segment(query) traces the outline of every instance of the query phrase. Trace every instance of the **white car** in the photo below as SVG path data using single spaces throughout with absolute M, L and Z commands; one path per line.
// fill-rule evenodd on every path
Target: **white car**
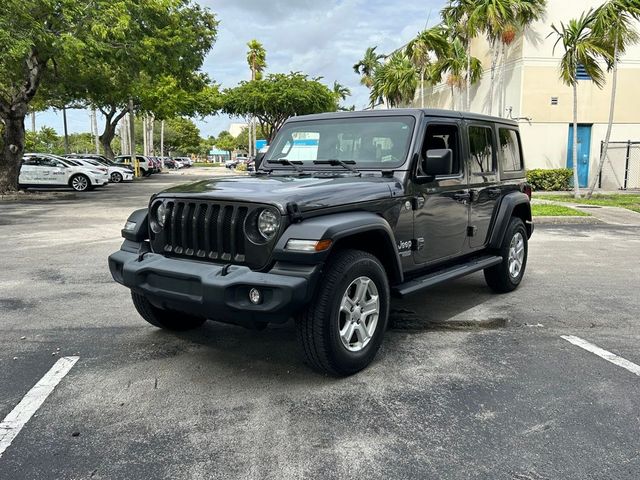
M 153 172 L 153 166 L 151 161 L 146 157 L 141 155 L 137 155 L 137 158 L 141 172 L 142 176 L 150 176 Z M 114 163 L 119 164 L 128 165 L 132 164 L 130 155 L 120 155 L 114 158 Z
M 133 181 L 133 172 L 129 169 L 125 167 L 111 166 L 105 165 L 91 158 L 74 158 L 68 160 L 72 162 L 82 163 L 81 164 L 90 168 L 94 167 L 102 171 L 106 171 L 108 174 L 110 182 L 117 183 L 125 181 Z
M 29 153 L 24 155 L 19 177 L 19 186 L 24 188 L 33 187 L 70 187 L 80 192 L 108 184 L 108 173 L 96 168 L 75 165 L 69 160 L 50 154 L 33 154 Z

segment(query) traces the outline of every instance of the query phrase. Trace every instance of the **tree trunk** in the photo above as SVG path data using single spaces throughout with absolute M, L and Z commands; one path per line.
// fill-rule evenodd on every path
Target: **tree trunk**
M 420 74 L 421 74 L 420 83 L 421 87 L 420 85 L 421 90 L 420 92 L 421 104 L 421 108 L 425 109 L 424 94 L 424 87 L 425 73 L 424 68 L 422 68 Z
M 494 91 L 495 72 L 496 70 L 498 59 L 498 52 L 495 39 L 490 42 L 491 55 L 492 55 L 491 61 L 490 82 L 489 86 L 490 88 L 489 99 L 490 97 L 489 111 L 489 115 L 493 115 Z
M 161 119 L 160 141 L 160 147 L 161 157 L 165 158 L 164 157 L 164 135 L 165 121 Z
M 466 111 L 469 112 L 470 110 L 470 100 L 471 78 L 471 38 L 467 38 L 467 62 L 466 85 Z
M 27 109 L 26 104 L 22 108 L 9 110 L 8 115 L 2 115 L 2 119 L 4 123 L 3 142 L 2 156 L 0 159 L 0 193 L 12 192 L 18 190 L 18 180 L 22 156 L 24 152 L 25 127 L 24 123 Z
M 105 154 L 105 156 L 111 160 L 115 157 L 111 144 L 115 136 L 115 127 L 108 118 L 105 123 L 105 127 L 102 134 L 98 137 L 101 144 Z
M 611 136 L 614 117 L 615 104 L 617 85 L 618 57 L 618 39 L 616 35 L 614 47 L 614 60 L 612 72 L 612 89 L 610 101 L 609 118 L 604 143 L 596 172 L 597 174 L 593 176 L 590 187 L 586 195 L 589 200 L 593 194 L 595 189 L 607 155 Z
M 574 198 L 580 198 L 579 186 L 578 167 L 578 154 L 577 150 L 578 144 L 577 135 L 578 137 L 577 128 L 578 103 L 577 94 L 577 83 L 574 79 L 573 88 L 573 141 L 572 164 L 573 170 L 574 192 Z
M 63 106 L 62 108 L 63 118 L 64 142 L 64 146 L 65 154 L 70 154 L 69 147 L 68 128 L 67 124 L 66 107 L 67 106 Z

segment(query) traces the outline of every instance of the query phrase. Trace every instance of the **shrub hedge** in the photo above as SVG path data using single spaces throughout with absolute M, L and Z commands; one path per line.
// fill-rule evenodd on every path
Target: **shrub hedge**
M 533 190 L 544 191 L 560 191 L 569 190 L 573 172 L 572 169 L 566 168 L 562 168 L 558 169 L 535 169 L 527 171 L 527 180 L 532 186 Z

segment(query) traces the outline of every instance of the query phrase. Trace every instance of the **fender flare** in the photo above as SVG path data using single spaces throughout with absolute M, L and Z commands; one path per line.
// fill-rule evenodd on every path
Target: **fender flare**
M 500 203 L 497 213 L 494 220 L 489 242 L 489 248 L 499 249 L 502 244 L 507 227 L 514 211 L 520 205 L 526 204 L 526 212 L 524 220 L 528 235 L 530 237 L 533 229 L 531 221 L 532 221 L 530 202 L 529 198 L 525 193 L 519 192 L 514 192 L 505 196 Z
M 342 241 L 359 234 L 372 233 L 382 240 L 382 245 L 376 245 L 384 251 L 385 258 L 380 259 L 382 263 L 387 265 L 396 280 L 401 282 L 403 278 L 403 272 L 392 228 L 385 218 L 370 212 L 349 212 L 325 215 L 306 219 L 299 223 L 291 224 L 280 237 L 273 251 L 273 258 L 278 261 L 290 263 L 316 264 L 323 263 Z M 328 250 L 321 252 L 295 252 L 284 250 L 289 239 L 320 240 L 329 239 L 333 242 Z M 366 252 L 369 248 L 363 248 Z

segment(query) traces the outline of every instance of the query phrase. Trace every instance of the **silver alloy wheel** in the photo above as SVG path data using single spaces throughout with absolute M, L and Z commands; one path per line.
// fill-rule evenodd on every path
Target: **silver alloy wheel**
M 517 232 L 512 238 L 509 249 L 508 262 L 509 273 L 511 277 L 515 279 L 519 276 L 523 266 L 525 251 L 524 239 L 521 233 Z
M 87 178 L 81 175 L 74 177 L 72 181 L 72 188 L 77 191 L 83 191 L 87 189 L 88 187 L 88 182 Z
M 120 173 L 116 172 L 115 172 L 111 174 L 111 181 L 113 181 L 115 183 L 120 183 L 122 180 L 122 176 Z
M 376 284 L 367 276 L 362 276 L 355 279 L 347 288 L 344 294 L 340 305 L 338 326 L 340 338 L 344 347 L 351 352 L 357 352 L 365 348 L 375 334 L 380 310 L 380 301 Z

